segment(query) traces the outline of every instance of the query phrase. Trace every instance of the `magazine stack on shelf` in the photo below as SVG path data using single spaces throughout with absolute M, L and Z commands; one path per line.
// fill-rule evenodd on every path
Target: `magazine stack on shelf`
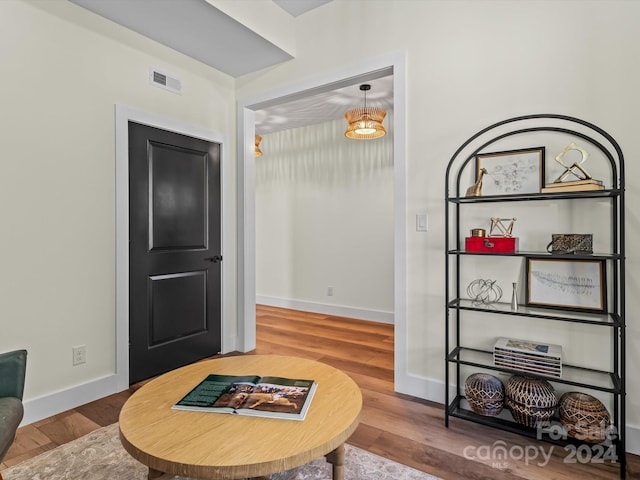
M 562 348 L 560 345 L 544 344 L 524 340 L 514 339 L 510 339 L 502 337 L 498 339 L 494 347 L 494 365 L 508 368 L 524 372 L 555 377 L 561 377 L 562 373 Z

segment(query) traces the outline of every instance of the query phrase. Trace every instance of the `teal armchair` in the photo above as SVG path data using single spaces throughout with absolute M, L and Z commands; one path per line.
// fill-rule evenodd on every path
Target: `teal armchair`
M 0 462 L 2 461 L 9 448 L 14 440 L 16 431 L 23 417 L 24 410 L 23 409 L 22 399 L 24 388 L 27 354 L 26 350 L 19 350 L 0 354 Z M 2 480 L 2 476 L 0 473 L 0 480 Z

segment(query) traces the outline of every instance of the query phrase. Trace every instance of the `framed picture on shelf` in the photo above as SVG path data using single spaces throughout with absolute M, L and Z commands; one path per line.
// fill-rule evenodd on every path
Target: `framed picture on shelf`
M 531 306 L 598 312 L 605 312 L 607 307 L 606 302 L 606 273 L 604 260 L 594 259 L 540 258 L 528 257 L 526 268 L 526 305 Z
M 482 168 L 486 171 L 482 180 L 481 196 L 527 194 L 540 192 L 544 185 L 545 146 L 532 148 L 492 153 L 484 153 L 476 155 L 476 181 L 480 176 Z

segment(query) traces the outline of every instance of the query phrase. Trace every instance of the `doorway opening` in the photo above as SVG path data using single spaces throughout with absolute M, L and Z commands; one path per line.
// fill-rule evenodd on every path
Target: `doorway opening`
M 375 140 L 353 140 L 345 136 L 344 108 L 358 103 L 359 84 L 257 112 L 256 133 L 261 136 L 263 154 L 255 163 L 256 258 L 256 303 L 327 315 L 393 324 L 393 131 Z M 375 103 L 387 112 L 387 128 L 393 117 L 393 106 L 388 100 L 392 95 L 392 75 L 370 82 L 377 85 Z
M 255 118 L 256 112 L 269 106 L 283 104 L 298 98 L 332 90 L 386 76 L 393 75 L 394 107 L 393 123 L 394 141 L 393 149 L 394 275 L 394 350 L 395 390 L 401 392 L 412 391 L 407 367 L 406 282 L 406 207 L 405 138 L 405 62 L 404 54 L 392 54 L 350 69 L 328 75 L 323 78 L 299 84 L 286 89 L 239 101 L 238 118 L 239 159 L 238 166 L 238 240 L 238 348 L 243 351 L 254 350 L 256 343 L 256 316 L 255 191 L 255 161 L 254 150 Z

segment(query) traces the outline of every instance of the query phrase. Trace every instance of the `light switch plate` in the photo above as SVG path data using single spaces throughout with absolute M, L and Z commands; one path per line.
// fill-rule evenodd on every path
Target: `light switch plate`
M 428 225 L 427 214 L 425 213 L 419 213 L 417 214 L 416 215 L 416 231 L 421 232 L 426 232 L 428 229 Z

